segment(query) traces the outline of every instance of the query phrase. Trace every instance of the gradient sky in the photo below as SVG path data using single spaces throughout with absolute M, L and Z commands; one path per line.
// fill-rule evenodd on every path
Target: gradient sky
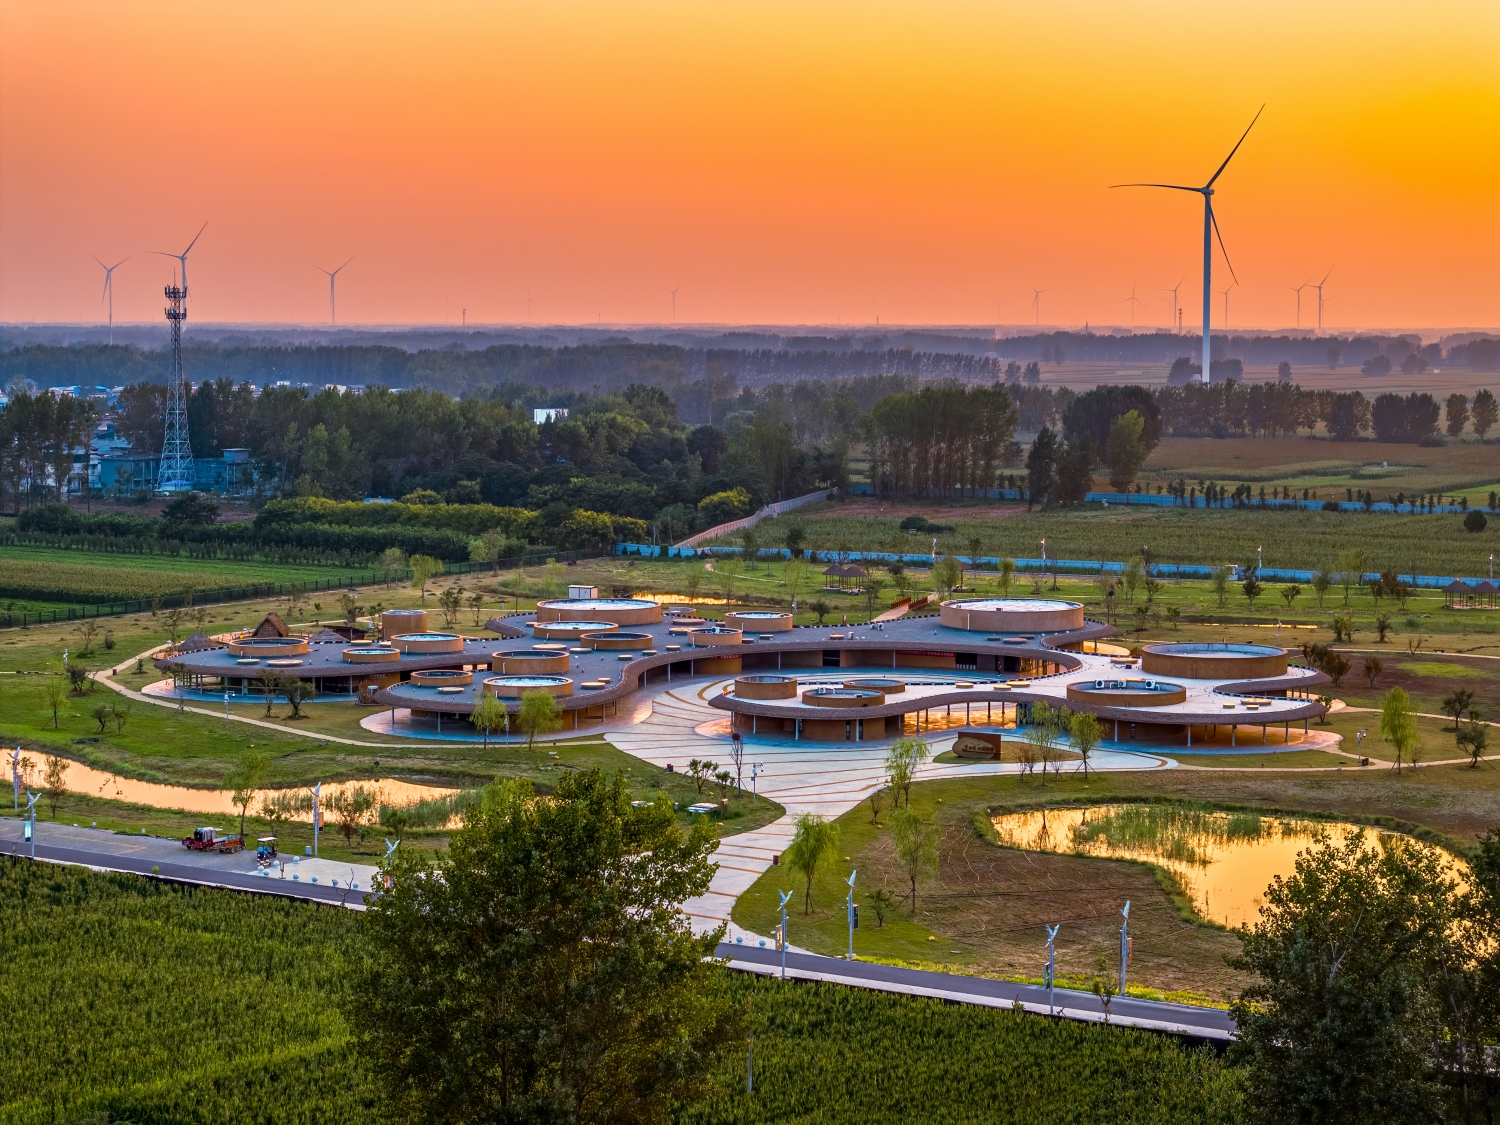
M 1201 288 L 1201 204 L 1186 193 L 1107 190 L 1110 183 L 1141 179 L 1202 183 L 1264 102 L 1267 110 L 1221 181 L 1215 207 L 1241 284 L 1229 297 L 1232 326 L 1292 326 L 1296 285 L 1331 269 L 1327 323 L 1336 328 L 1500 326 L 1500 7 L 1491 0 L 1176 2 L 681 2 L 181 3 L 0 0 L 0 321 L 102 320 L 100 259 L 133 258 L 117 273 L 116 320 L 158 320 L 173 262 L 144 252 L 182 247 L 209 220 L 190 267 L 194 320 L 327 322 L 327 268 L 354 256 L 338 286 L 341 323 L 481 323 L 666 322 L 674 285 L 683 323 L 1030 323 L 1036 285 L 1044 324 L 1129 324 L 1131 286 L 1144 300 L 1136 324 L 1165 325 L 1169 306 L 1158 291 L 1179 281 L 1191 324 Z M 1304 294 L 1303 325 L 1314 322 L 1312 293 Z M 1216 255 L 1214 290 L 1230 277 Z

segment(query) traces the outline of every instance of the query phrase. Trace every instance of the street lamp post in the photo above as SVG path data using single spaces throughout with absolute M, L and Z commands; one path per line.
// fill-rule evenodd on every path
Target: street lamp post
M 1130 902 L 1128 899 L 1121 912 L 1124 919 L 1120 932 L 1120 942 L 1121 960 L 1119 982 L 1119 993 L 1122 997 L 1126 994 L 1127 976 L 1127 971 L 1130 954 L 1130 940 L 1128 936 L 1128 922 L 1130 906 Z
M 847 959 L 855 960 L 853 943 L 854 933 L 857 923 L 857 907 L 854 902 L 854 885 L 857 871 L 852 871 L 847 881 L 849 889 L 846 901 L 846 912 L 848 927 L 849 950 Z
M 28 789 L 27 795 L 28 803 L 25 811 L 24 832 L 26 841 L 30 843 L 30 858 L 35 860 L 35 832 L 36 816 L 35 807 L 40 798 L 41 794 L 32 795 Z
M 313 845 L 313 854 L 316 858 L 320 852 L 318 848 L 321 823 L 320 796 L 321 781 L 312 787 L 312 814 L 314 838 Z
M 778 894 L 780 899 L 779 908 L 781 918 L 779 940 L 781 959 L 781 976 L 784 980 L 786 976 L 786 951 L 788 942 L 787 937 L 787 914 L 786 907 L 793 895 L 793 891 L 782 891 L 778 888 Z
M 1045 974 L 1045 983 L 1048 991 L 1049 1001 L 1049 1015 L 1055 1015 L 1054 994 L 1055 964 L 1055 938 L 1060 929 L 1060 924 L 1049 926 L 1044 925 L 1047 935 L 1047 947 L 1048 955 Z

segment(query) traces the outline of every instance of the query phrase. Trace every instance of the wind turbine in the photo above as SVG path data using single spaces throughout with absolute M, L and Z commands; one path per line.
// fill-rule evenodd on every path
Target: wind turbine
M 1185 274 L 1173 288 L 1158 290 L 1162 293 L 1170 293 L 1172 306 L 1171 327 L 1175 330 L 1178 326 L 1179 291 L 1185 279 Z
M 1209 382 L 1211 367 L 1211 272 L 1213 239 L 1217 237 L 1232 277 L 1237 281 L 1214 216 L 1212 201 L 1215 183 L 1222 174 L 1264 110 L 1263 105 L 1232 150 L 1210 179 L 1201 187 L 1155 183 L 1136 183 L 1112 185 L 1112 187 L 1149 187 L 1198 193 L 1203 196 L 1204 206 L 1202 313 L 1202 366 L 1204 382 Z
M 181 287 L 186 298 L 188 287 L 186 272 L 186 262 L 187 256 L 200 237 L 207 224 L 207 220 L 185 250 L 180 254 L 168 252 L 154 251 L 153 253 L 163 256 L 173 257 L 181 263 Z
M 1300 285 L 1295 287 L 1291 286 L 1282 286 L 1296 294 L 1296 327 L 1300 331 L 1300 299 L 1302 290 L 1306 288 L 1311 287 L 1310 283 L 1305 282 Z
M 330 324 L 336 324 L 335 284 L 338 273 L 352 261 L 352 257 L 332 271 L 318 267 L 314 267 L 328 275 L 330 283 Z
M 95 256 L 91 255 L 105 271 L 103 290 L 101 297 L 101 303 L 108 299 L 109 344 L 113 344 L 113 301 L 112 276 L 114 271 L 129 260 L 129 256 L 112 266 L 108 266 Z
M 1136 295 L 1134 284 L 1130 295 L 1118 303 L 1126 303 L 1131 305 L 1131 330 L 1134 331 L 1136 306 L 1138 304 L 1143 303 Z
M 1039 318 L 1040 312 L 1040 296 L 1044 293 L 1050 291 L 1050 289 L 1038 289 L 1033 286 L 1027 286 L 1033 289 L 1033 301 L 1034 321 L 1038 326 L 1040 322 Z
M 1323 317 L 1325 302 L 1323 294 L 1323 287 L 1333 271 L 1332 267 L 1320 282 L 1309 285 L 1317 291 L 1318 332 L 1321 336 L 1323 329 Z
M 527 306 L 527 316 L 531 316 L 531 308 L 535 303 L 534 299 L 530 296 L 528 288 L 527 296 L 517 303 Z
M 1224 311 L 1223 326 L 1227 329 L 1229 326 L 1229 291 L 1236 286 L 1232 285 L 1224 290 L 1219 292 L 1224 299 Z
M 675 309 L 675 301 L 677 292 L 682 288 L 685 283 L 681 283 L 675 288 L 671 288 L 667 290 L 671 297 L 672 321 L 674 324 L 676 320 Z

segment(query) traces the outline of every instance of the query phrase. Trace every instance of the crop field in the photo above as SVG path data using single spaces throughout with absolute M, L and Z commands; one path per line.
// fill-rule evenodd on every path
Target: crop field
M 302 565 L 210 560 L 103 552 L 0 546 L 0 611 L 19 613 L 68 604 L 93 604 L 144 599 L 199 590 L 267 583 L 291 583 L 338 580 L 351 573 L 342 569 Z
M 6 1125 L 101 1120 L 337 1125 L 373 1119 L 379 1103 L 371 1075 L 353 1053 L 340 1007 L 343 963 L 357 939 L 362 917 L 352 912 L 3 859 L 0 871 L 0 1117 Z M 1237 1077 L 1208 1052 L 1188 1051 L 1166 1037 L 817 985 L 781 984 L 727 973 L 717 983 L 743 1005 L 755 1045 L 755 1093 L 745 1094 L 744 1057 L 736 1052 L 718 1067 L 704 1101 L 679 1118 L 694 1125 L 773 1121 L 830 1122 L 1235 1121 L 1239 1104 Z
M 1334 564 L 1347 550 L 1363 551 L 1367 570 L 1471 576 L 1487 575 L 1489 554 L 1500 547 L 1500 514 L 1493 515 L 1483 533 L 1466 532 L 1461 515 L 1409 515 L 1385 513 L 1217 509 L 1092 505 L 1072 510 L 1026 512 L 1024 506 L 991 503 L 942 506 L 930 503 L 855 499 L 818 504 L 757 526 L 762 547 L 784 546 L 787 529 L 799 525 L 812 549 L 928 553 L 932 535 L 900 531 L 899 522 L 913 512 L 955 530 L 937 535 L 938 552 L 969 555 L 973 538 L 984 556 L 1040 558 L 1044 538 L 1048 559 L 1123 561 L 1140 555 L 1146 545 L 1154 562 L 1211 565 L 1253 563 L 1260 545 L 1265 566 L 1313 570 Z M 715 545 L 738 545 L 732 537 Z
M 1314 489 L 1320 499 L 1343 499 L 1345 488 L 1373 491 L 1380 500 L 1389 494 L 1467 496 L 1471 506 L 1487 504 L 1489 492 L 1500 488 L 1500 446 L 1470 441 L 1429 448 L 1414 445 L 1371 442 L 1342 443 L 1298 437 L 1231 439 L 1165 437 L 1153 451 L 1142 470 L 1141 479 L 1152 484 L 1185 478 L 1192 484 L 1202 479 L 1234 484 L 1291 486 L 1300 497 L 1302 488 Z

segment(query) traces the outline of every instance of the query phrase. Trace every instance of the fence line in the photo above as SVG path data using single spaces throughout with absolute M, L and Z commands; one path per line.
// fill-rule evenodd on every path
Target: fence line
M 412 571 L 407 567 L 399 571 L 348 573 L 340 577 L 296 582 L 266 583 L 183 592 L 142 599 L 128 599 L 35 612 L 0 613 L 0 628 L 26 627 L 90 619 L 235 602 L 384 584 L 389 580 L 404 583 L 410 580 Z M 443 563 L 443 574 L 497 573 L 501 570 L 538 565 L 548 561 L 569 562 L 599 556 L 599 552 L 573 551 L 548 551 L 528 554 L 488 563 L 448 562 Z M 9 592 L 0 587 L 0 596 L 8 596 Z
M 675 549 L 694 548 L 708 539 L 752 527 L 762 519 L 796 509 L 805 505 L 826 499 L 835 493 L 837 489 L 825 489 L 794 498 L 766 505 L 750 516 L 718 525 L 673 545 Z

